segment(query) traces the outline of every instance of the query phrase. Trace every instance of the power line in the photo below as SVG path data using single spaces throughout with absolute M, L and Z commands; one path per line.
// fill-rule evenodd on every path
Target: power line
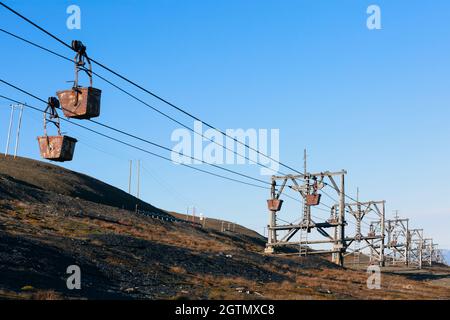
M 205 170 L 192 166 L 179 162 L 175 161 L 171 159 L 142 148 L 100 132 L 82 125 L 63 118 L 61 120 L 84 129 L 101 136 L 121 144 L 148 154 L 161 159 L 184 166 L 200 172 L 231 181 L 254 187 L 260 188 L 268 190 L 270 188 L 240 180 L 221 175 L 216 173 Z M 0 95 L 0 97 L 9 101 L 21 104 L 26 107 L 39 112 L 45 113 L 45 111 L 38 108 L 3 95 Z
M 194 203 L 194 201 L 188 199 L 180 193 L 172 186 L 167 182 L 161 179 L 151 170 L 142 164 L 143 173 L 145 174 L 146 173 L 155 181 L 171 195 L 175 198 L 182 201 L 185 205 L 188 205 Z M 194 206 L 198 207 L 204 211 L 204 210 L 197 205 Z
M 141 167 L 143 170 L 143 174 L 148 173 L 149 176 L 161 186 L 168 191 L 172 195 L 179 200 L 181 200 L 187 204 L 193 202 L 190 200 L 188 200 L 177 191 L 169 184 L 164 182 L 155 175 L 157 174 L 151 172 L 151 170 L 147 168 L 142 163 Z M 77 136 L 78 144 L 79 143 L 83 144 L 82 145 L 109 156 L 120 160 L 128 162 L 128 159 L 125 158 L 113 153 L 104 150 L 83 141 L 89 139 L 85 135 L 78 131 Z M 30 117 L 37 122 L 40 120 L 32 115 Z M 78 139 L 79 134 L 84 140 Z
M 112 82 L 99 74 L 93 71 L 92 70 L 92 74 L 93 74 L 117 89 L 150 108 L 161 115 L 178 124 L 194 133 L 199 135 L 220 146 L 247 160 L 264 167 L 271 169 L 264 165 L 238 153 L 218 143 L 214 140 L 206 137 L 202 134 L 198 132 L 167 114 L 156 108 L 122 88 Z M 58 53 L 33 42 L 1 28 L 0 31 L 11 36 L 29 44 L 38 48 L 61 58 L 72 63 L 74 61 Z M 277 162 L 285 167 L 290 169 L 302 175 L 302 173 L 294 169 L 288 167 L 277 161 Z M 344 193 L 345 197 L 359 203 L 358 201 Z M 224 133 L 204 123 L 209 127 L 217 131 L 222 134 Z M 329 186 L 339 192 L 334 186 L 325 183 L 325 185 Z M 272 159 L 262 154 L 260 154 L 270 159 Z M 201 121 L 199 118 L 195 120 Z M 231 138 L 237 142 L 238 140 Z M 95 62 L 92 58 L 91 61 Z M 323 193 L 328 196 L 325 192 Z
M 128 91 L 117 85 L 112 82 L 101 75 L 91 70 L 84 68 L 80 68 L 91 73 L 102 80 L 120 91 L 166 118 L 199 136 L 217 145 L 250 162 L 258 165 L 270 170 L 273 170 L 266 165 L 260 162 L 251 159 L 247 155 L 242 155 L 236 151 L 224 145 L 219 143 L 213 139 L 207 137 L 202 133 L 196 131 L 187 125 L 178 120 L 157 108 L 144 101 Z M 0 31 L 8 35 L 24 42 L 47 52 L 63 59 L 71 63 L 75 62 L 73 60 L 60 54 L 56 52 L 24 38 L 1 28 L 0 27 Z M 286 174 L 280 171 L 278 171 L 282 174 Z
M 123 130 L 119 129 L 113 127 L 97 121 L 88 118 L 88 121 L 101 126 L 108 129 L 138 140 L 169 152 L 175 152 L 170 148 L 151 141 L 129 133 Z M 209 163 L 201 159 L 196 158 L 179 152 L 177 152 L 178 155 L 189 158 L 196 161 L 203 163 L 224 171 L 252 180 L 256 181 L 261 183 L 270 185 L 270 183 L 261 179 L 255 178 L 248 175 L 227 168 L 221 167 L 215 164 Z M 0 78 L 0 82 L 1 82 L 11 87 L 44 103 L 48 102 L 39 97 L 6 81 Z
M 187 111 L 164 98 L 147 89 L 133 81 L 92 58 L 88 58 L 95 64 L 118 77 L 148 94 L 178 111 L 195 120 L 201 122 L 210 128 L 220 133 L 224 136 L 229 138 L 262 156 L 273 161 L 275 161 L 284 167 L 297 173 L 302 175 L 302 173 L 295 169 L 269 156 L 250 146 L 244 142 L 230 136 L 225 132 L 202 120 L 196 116 Z M 16 11 L 8 6 L 2 2 L 0 2 L 0 6 L 1 5 L 8 10 L 24 20 L 60 43 L 71 50 L 75 51 L 71 46 L 56 36 Z
M 37 28 L 41 31 L 45 33 L 54 39 L 70 49 L 72 49 L 71 46 L 70 46 L 60 39 L 49 32 L 32 21 L 13 9 L 8 6 L 2 2 L 0 2 L 1 7 L 2 6 L 13 13 L 32 25 Z
M 113 137 L 104 134 L 92 129 L 71 121 L 63 118 L 60 118 L 64 121 L 84 129 L 101 136 L 130 147 L 167 161 L 174 162 L 195 170 L 211 175 L 231 181 L 247 185 L 264 189 L 270 190 L 270 188 L 266 187 L 231 178 L 208 171 L 204 170 L 172 160 L 172 159 L 162 156 L 141 148 L 128 143 Z M 0 94 L 0 98 L 8 100 L 12 102 L 17 103 L 36 111 L 49 114 L 48 112 L 8 97 Z M 7 84 L 12 86 L 18 90 L 42 102 L 46 103 L 46 101 L 36 96 L 10 84 L 0 78 L 0 82 Z M 284 196 L 291 199 L 301 203 L 299 199 L 286 194 Z M 329 211 L 320 207 L 316 207 L 317 210 L 320 210 L 328 213 Z M 321 205 L 326 207 L 331 210 L 331 207 L 322 203 Z M 313 218 L 321 220 L 321 218 L 314 215 L 312 215 Z M 95 149 L 99 151 L 101 150 Z
M 266 158 L 277 162 L 282 166 L 299 174 L 304 175 L 301 172 L 289 166 L 262 153 L 258 150 L 245 143 L 240 141 L 235 138 L 231 137 L 223 131 L 202 120 L 196 116 L 156 94 L 133 81 L 92 58 L 88 58 L 94 63 L 100 67 L 116 76 L 141 90 L 189 117 L 204 124 L 208 127 L 214 130 L 251 150 Z M 8 10 L 49 36 L 73 51 L 75 51 L 71 46 L 50 32 L 35 23 L 21 14 L 0 1 L 0 5 L 1 5 Z M 0 30 L 4 32 L 37 47 L 61 57 L 63 56 L 41 46 L 31 43 L 31 41 L 26 40 L 2 29 Z M 344 196 L 353 201 L 358 203 L 360 202 L 344 193 Z M 334 186 L 330 186 L 334 189 L 339 192 Z M 67 61 L 68 58 L 64 57 Z
M 171 107 L 176 110 L 193 119 L 202 122 L 208 127 L 218 132 L 224 136 L 230 138 L 234 141 L 244 146 L 248 149 L 253 151 L 260 155 L 277 162 L 282 166 L 300 174 L 303 175 L 301 172 L 271 157 L 264 154 L 258 150 L 250 146 L 244 142 L 240 141 L 235 138 L 231 137 L 225 132 L 202 120 L 196 116 L 153 92 L 147 89 L 135 82 L 92 58 L 91 61 L 100 67 L 132 85 Z M 5 4 L 0 1 L 0 5 L 16 15 L 25 21 L 46 34 L 64 46 L 72 50 L 75 50 L 69 45 L 56 36 Z M 162 147 L 147 140 L 134 136 L 122 131 L 105 125 L 106 128 L 122 133 L 151 144 L 157 147 Z M 226 170 L 232 173 L 240 175 L 247 178 L 255 180 L 254 178 L 230 170 Z M 344 193 L 343 194 L 344 196 L 359 204 L 362 204 L 358 201 Z M 93 122 L 101 125 L 103 124 L 92 121 Z M 83 127 L 89 130 L 94 131 L 86 127 Z M 83 126 L 76 124 L 82 128 Z M 256 180 L 261 181 L 263 180 L 256 179 Z M 199 160 L 203 163 L 206 162 Z M 225 169 L 220 167 L 216 168 Z M 69 123 L 75 124 L 71 122 Z M 197 168 L 191 167 L 197 169 Z

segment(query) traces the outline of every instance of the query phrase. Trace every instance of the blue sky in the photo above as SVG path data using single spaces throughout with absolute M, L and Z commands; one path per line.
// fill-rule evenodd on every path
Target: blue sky
M 428 1 L 255 1 L 156 1 L 143 1 L 6 1 L 9 5 L 65 40 L 80 39 L 85 43 L 91 56 L 221 129 L 280 129 L 280 154 L 282 162 L 301 169 L 303 149 L 308 149 L 311 171 L 347 169 L 347 192 L 354 197 L 359 186 L 361 200 L 386 199 L 388 217 L 397 208 L 401 216 L 410 217 L 412 226 L 422 227 L 444 247 L 450 247 L 449 151 L 447 147 L 449 138 L 450 64 L 450 2 L 442 0 Z M 93 176 L 126 190 L 129 159 L 140 159 L 143 164 L 141 193 L 144 200 L 166 209 L 181 211 L 194 204 L 206 215 L 238 222 L 261 232 L 268 219 L 265 201 L 268 195 L 265 191 L 235 184 L 186 169 L 119 145 L 66 124 L 62 130 L 79 139 L 74 160 L 62 166 Z M 72 65 L 1 34 L 1 77 L 43 97 L 54 95 L 56 91 L 70 86 L 66 81 L 73 79 Z M 168 146 L 174 146 L 169 136 L 178 127 L 98 79 L 93 84 L 103 90 L 101 121 Z M 0 8 L 0 26 L 46 46 L 67 56 L 73 56 L 69 50 L 4 10 Z M 19 155 L 39 159 L 36 136 L 42 133 L 41 115 L 26 109 Z M 171 114 L 192 127 L 192 120 L 172 110 L 158 101 L 96 68 L 95 70 L 122 85 L 149 103 Z M 82 30 L 68 30 L 66 9 L 69 4 L 79 4 L 82 14 Z M 382 30 L 368 30 L 366 8 L 372 4 L 380 5 L 382 15 Z M 0 149 L 4 151 L 9 113 L 8 102 L 0 101 Z M 41 107 L 39 103 L 0 84 L 1 93 Z M 300 207 L 292 202 L 280 217 L 289 221 L 299 218 Z M 259 178 L 259 169 L 253 165 L 234 165 L 230 168 Z

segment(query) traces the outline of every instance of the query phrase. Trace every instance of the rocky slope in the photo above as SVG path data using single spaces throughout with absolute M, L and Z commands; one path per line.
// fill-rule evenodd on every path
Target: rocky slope
M 219 220 L 203 229 L 200 225 L 152 218 L 135 212 L 134 207 L 138 200 L 119 190 L 95 179 L 48 164 L 28 159 L 13 159 L 1 157 L 0 165 L 0 298 L 65 299 L 265 299 L 450 299 L 450 288 L 426 280 L 403 275 L 383 274 L 381 290 L 368 290 L 366 284 L 366 272 L 341 268 L 320 257 L 291 257 L 267 256 L 263 254 L 264 240 L 260 235 L 240 226 L 231 231 L 218 230 Z M 68 290 L 66 286 L 66 267 L 76 264 L 81 268 L 82 290 Z M 169 217 L 168 212 L 139 201 L 139 206 L 150 212 Z M 446 269 L 441 272 L 441 278 L 449 278 Z

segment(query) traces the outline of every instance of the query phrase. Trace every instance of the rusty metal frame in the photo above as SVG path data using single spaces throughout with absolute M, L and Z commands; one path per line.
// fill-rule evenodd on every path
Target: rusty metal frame
M 423 229 L 410 229 L 409 232 L 410 245 L 409 248 L 409 265 L 416 265 L 418 268 L 422 268 L 423 262 L 424 237 L 424 234 Z
M 388 252 L 386 255 L 387 260 L 389 260 L 389 264 L 394 265 L 401 263 L 408 265 L 409 263 L 409 249 L 410 245 L 409 228 L 409 219 L 405 218 L 399 218 L 397 215 L 394 219 L 388 220 L 387 219 L 385 228 L 387 235 L 387 240 L 386 249 Z
M 272 254 L 276 252 L 276 248 L 295 245 L 300 247 L 301 255 L 331 253 L 333 262 L 343 266 L 344 262 L 344 256 L 347 246 L 345 236 L 345 177 L 347 171 L 343 170 L 338 172 L 329 172 L 307 173 L 300 175 L 272 176 L 271 196 L 270 200 L 278 200 L 283 194 L 287 187 L 298 193 L 303 203 L 303 213 L 301 221 L 297 224 L 278 225 L 277 216 L 279 210 L 269 210 L 268 240 L 266 244 L 265 253 Z M 334 208 L 334 212 L 330 212 L 331 218 L 325 221 L 314 221 L 311 217 L 311 205 L 307 204 L 306 198 L 313 192 L 312 187 L 318 180 L 320 189 L 329 184 L 337 193 L 340 199 L 338 208 Z M 304 232 L 309 233 L 314 230 L 325 239 L 310 241 L 304 239 L 300 236 L 300 241 L 296 242 L 291 241 L 294 235 L 300 231 L 300 235 Z M 333 245 L 331 250 L 311 251 L 309 246 L 316 244 L 324 244 L 329 243 Z M 280 239 L 278 239 L 278 231 L 286 231 L 286 234 Z M 330 235 L 325 229 L 334 228 L 334 234 Z M 333 177 L 340 176 L 340 187 Z M 288 186 L 288 182 L 292 182 L 292 186 Z M 279 187 L 276 181 L 281 181 Z
M 369 258 L 371 263 L 376 262 L 381 266 L 385 266 L 385 259 L 384 255 L 385 247 L 385 208 L 386 200 L 380 201 L 372 201 L 351 203 L 347 203 L 346 206 L 347 211 L 355 221 L 355 234 L 351 237 L 347 237 L 348 241 L 348 248 L 353 244 L 355 249 L 345 254 L 348 256 L 352 253 L 356 259 L 354 260 L 355 265 L 360 263 L 359 257 L 362 251 L 366 249 L 370 250 Z M 362 234 L 361 229 L 361 224 L 369 213 L 375 213 L 379 219 L 370 223 L 369 232 L 367 235 Z M 364 242 L 364 246 L 360 247 L 362 242 Z
M 435 246 L 432 238 L 424 238 L 423 245 L 423 262 L 427 264 L 428 266 L 432 266 L 434 253 L 435 249 Z

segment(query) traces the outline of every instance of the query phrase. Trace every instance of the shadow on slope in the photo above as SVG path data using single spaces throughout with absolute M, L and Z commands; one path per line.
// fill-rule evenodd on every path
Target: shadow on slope
M 128 210 L 135 210 L 136 204 L 142 210 L 163 214 L 167 214 L 167 212 L 142 201 L 127 193 L 117 188 L 91 177 L 48 163 L 25 158 L 18 157 L 15 159 L 9 156 L 7 157 L 0 157 L 0 174 L 2 174 L 3 178 L 29 188 L 34 188 L 68 196 Z M 0 195 L 19 200 L 16 189 L 13 195 L 0 185 Z

